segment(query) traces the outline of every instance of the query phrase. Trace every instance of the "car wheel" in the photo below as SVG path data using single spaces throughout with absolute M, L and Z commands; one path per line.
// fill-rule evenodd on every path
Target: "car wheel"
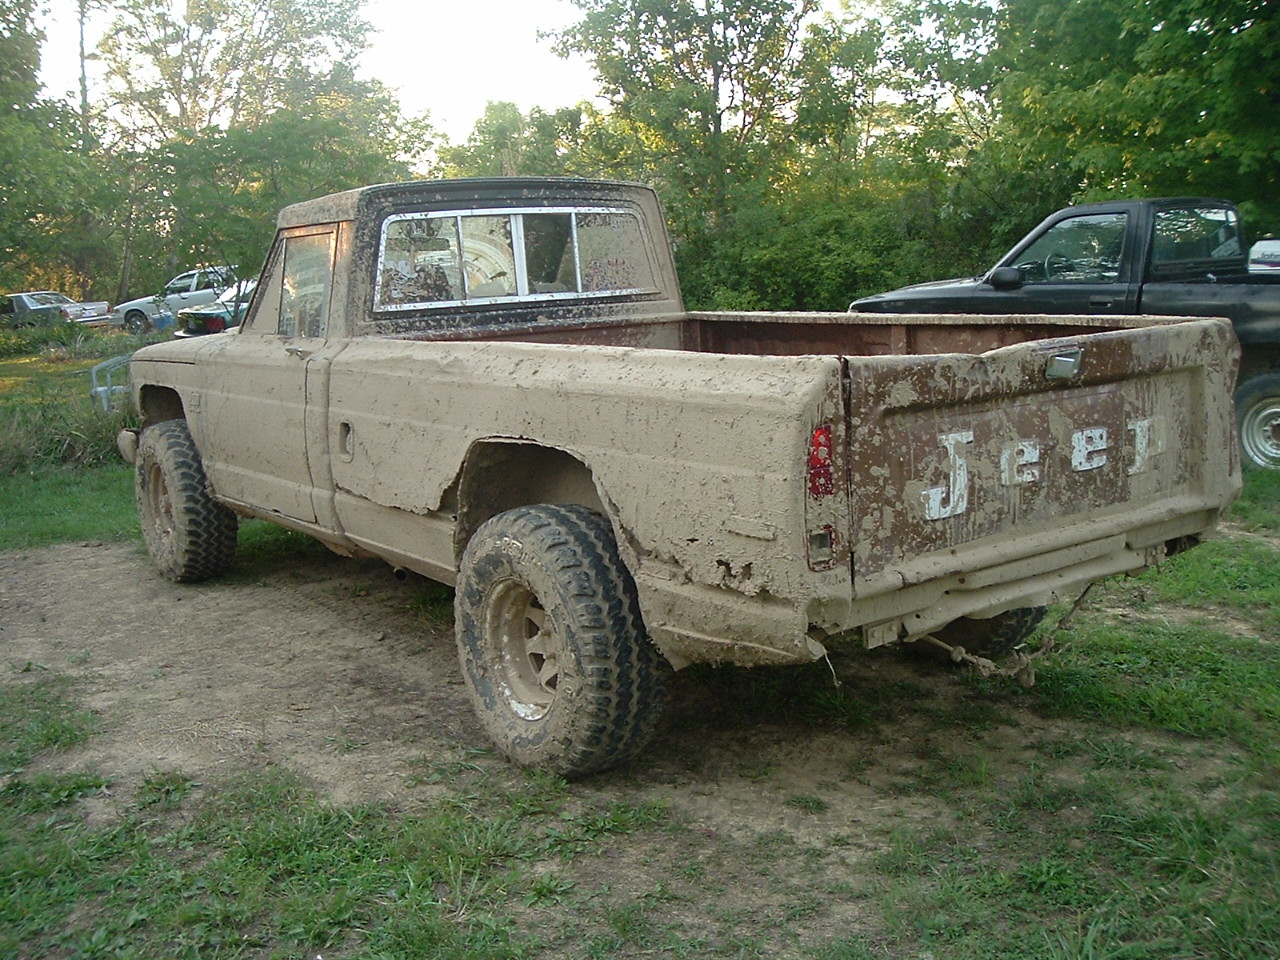
M 1234 393 L 1234 400 L 1243 465 L 1248 468 L 1280 469 L 1280 374 L 1270 373 L 1250 378 L 1239 385 Z
M 599 513 L 573 505 L 537 505 L 510 510 L 482 524 L 464 551 L 455 597 L 456 635 L 462 669 L 480 722 L 491 739 L 516 763 L 543 768 L 565 777 L 581 776 L 621 762 L 642 749 L 651 738 L 665 701 L 667 664 L 644 631 L 632 578 L 620 559 L 610 525 Z
M 200 457 L 184 420 L 170 420 L 147 427 L 140 435 L 135 463 L 136 496 L 143 539 L 155 565 L 166 578 L 180 582 L 205 580 L 226 571 L 234 561 L 237 531 L 237 516 L 212 497 Z
M 124 317 L 124 326 L 127 331 L 132 334 L 143 334 L 149 332 L 151 328 L 151 323 L 150 319 L 145 312 L 138 310 L 129 310 Z

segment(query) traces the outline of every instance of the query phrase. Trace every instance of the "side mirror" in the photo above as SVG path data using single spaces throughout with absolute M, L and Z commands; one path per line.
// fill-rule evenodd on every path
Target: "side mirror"
M 1007 266 L 998 267 L 991 271 L 986 280 L 992 287 L 998 290 L 1006 290 L 1015 289 L 1021 286 L 1023 282 L 1021 273 L 1017 267 Z

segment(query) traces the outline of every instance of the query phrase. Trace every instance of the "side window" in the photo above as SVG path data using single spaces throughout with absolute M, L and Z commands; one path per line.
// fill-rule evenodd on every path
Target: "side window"
M 1087 283 L 1092 284 L 1114 282 L 1118 279 L 1128 219 L 1125 213 L 1076 216 L 1055 224 L 1020 254 L 1016 264 L 1024 283 Z
M 1152 265 L 1157 266 L 1189 261 L 1220 260 L 1237 259 L 1245 256 L 1238 222 L 1234 211 L 1224 208 L 1181 208 L 1156 211 L 1152 252 Z
M 197 277 L 196 290 L 202 290 L 215 289 L 217 278 L 215 274 L 209 271 L 201 270 Z
M 326 232 L 279 238 L 270 255 L 266 277 L 257 294 L 254 314 L 245 327 L 246 332 L 269 336 L 298 337 L 325 337 L 327 330 L 334 244 L 334 233 Z
M 165 296 L 180 294 L 189 292 L 192 288 L 192 281 L 196 275 L 193 271 L 174 278 L 167 284 L 163 292 Z
M 334 234 L 324 233 L 285 239 L 283 281 L 280 310 L 279 332 L 285 336 L 325 337 L 327 328 Z

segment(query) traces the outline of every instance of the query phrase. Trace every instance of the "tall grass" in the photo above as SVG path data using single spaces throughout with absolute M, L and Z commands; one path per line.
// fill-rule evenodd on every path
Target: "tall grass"
M 105 412 L 90 399 L 90 368 L 101 359 L 131 352 L 144 342 L 140 339 L 108 331 L 85 330 L 63 325 L 0 331 L 0 422 L 0 476 L 54 466 L 86 467 L 119 462 L 114 439 L 121 428 L 136 421 L 127 407 Z

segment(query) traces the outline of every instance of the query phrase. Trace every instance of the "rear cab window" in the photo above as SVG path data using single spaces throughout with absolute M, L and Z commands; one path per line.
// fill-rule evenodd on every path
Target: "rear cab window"
M 1198 273 L 1204 271 L 1238 272 L 1244 264 L 1245 254 L 1238 217 L 1234 209 L 1208 206 L 1159 209 L 1155 214 L 1150 262 L 1150 272 L 1153 278 L 1165 278 L 1187 273 Z
M 646 295 L 659 293 L 654 257 L 640 217 L 632 210 L 605 206 L 565 206 L 399 213 L 387 216 L 381 227 L 372 303 L 374 318 L 387 320 L 425 312 L 436 316 L 427 325 L 434 327 L 495 323 L 492 311 L 485 312 L 483 320 L 470 308 L 566 303 L 604 296 Z

